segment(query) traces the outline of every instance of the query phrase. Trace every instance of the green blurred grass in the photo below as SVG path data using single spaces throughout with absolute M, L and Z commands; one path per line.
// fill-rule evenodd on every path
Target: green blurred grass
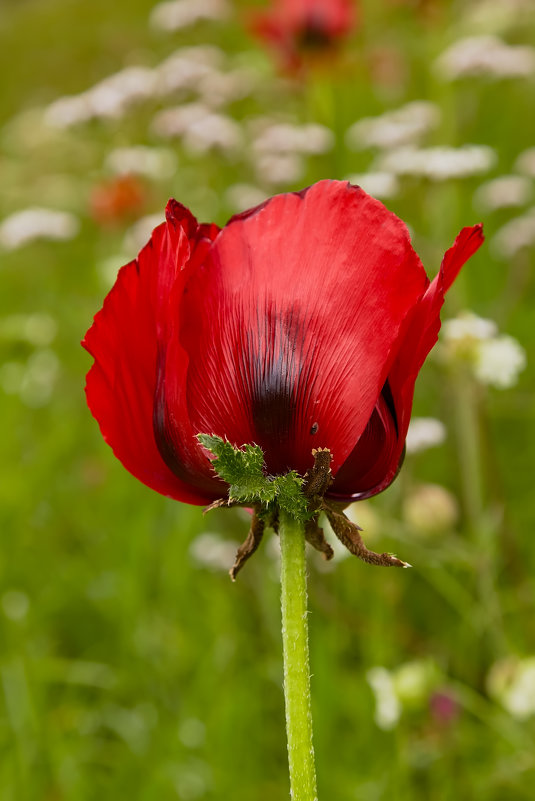
M 0 722 L 0 797 L 9 801 L 85 801 L 129 797 L 142 801 L 287 798 L 276 561 L 268 541 L 233 586 L 224 572 L 204 570 L 191 557 L 189 546 L 205 530 L 239 541 L 247 523 L 233 510 L 203 519 L 199 509 L 175 504 L 150 492 L 125 472 L 102 440 L 83 400 L 83 382 L 90 360 L 78 345 L 106 291 L 95 265 L 121 250 L 124 227 L 103 231 L 88 216 L 90 188 L 103 177 L 102 158 L 113 146 L 152 140 L 145 134 L 151 111 L 142 108 L 120 123 L 90 124 L 52 149 L 3 133 L 1 217 L 27 205 L 50 201 L 50 176 L 61 172 L 72 177 L 71 209 L 82 217 L 81 234 L 69 243 L 35 243 L 1 256 L 0 316 L 46 312 L 56 320 L 59 332 L 52 345 L 61 367 L 50 403 L 34 409 L 16 395 L 1 394 L 0 558 L 0 680 L 4 706 Z M 313 701 L 320 798 L 341 801 L 384 799 L 530 799 L 535 776 L 534 719 L 516 720 L 486 693 L 486 676 L 499 658 L 535 654 L 534 612 L 533 371 L 524 372 L 513 391 L 488 391 L 482 408 L 488 553 L 479 552 L 484 537 L 464 525 L 433 538 L 418 536 L 402 522 L 402 499 L 416 482 L 435 481 L 462 496 L 454 434 L 455 412 L 437 365 L 429 364 L 420 380 L 414 410 L 445 419 L 451 430 L 446 446 L 408 459 L 398 483 L 371 504 L 378 521 L 372 547 L 395 550 L 415 565 L 414 571 L 382 572 L 346 558 L 324 573 L 311 558 L 310 586 Z M 283 110 L 299 119 L 322 121 L 338 133 L 334 152 L 310 161 L 302 185 L 322 177 L 340 177 L 367 167 L 370 157 L 345 150 L 342 133 L 357 119 L 423 96 L 440 104 L 446 115 L 436 141 L 484 143 L 498 148 L 497 175 L 509 171 L 518 152 L 532 144 L 535 126 L 526 113 L 535 100 L 533 82 L 464 81 L 458 86 L 440 84 L 429 69 L 430 61 L 454 38 L 461 4 L 440 2 L 437 22 L 421 17 L 416 6 L 366 2 L 364 27 L 355 37 L 356 66 L 352 74 L 318 78 L 304 90 L 283 93 L 269 85 L 270 67 L 234 20 L 166 37 L 147 30 L 151 2 L 84 3 L 65 0 L 29 0 L 0 8 L 0 71 L 9 78 L 2 91 L 0 118 L 7 122 L 18 112 L 83 89 L 127 63 L 155 64 L 178 46 L 208 41 L 261 62 L 267 78 L 261 94 L 236 105 L 238 118 Z M 472 260 L 448 302 L 449 314 L 466 306 L 495 319 L 535 357 L 533 252 L 523 266 L 504 263 L 487 247 Z M 412 226 L 416 248 L 432 272 L 460 227 L 478 220 L 471 198 L 482 178 L 441 185 L 411 185 L 389 205 Z M 380 730 L 373 721 L 374 701 L 365 673 L 376 664 L 393 670 L 410 661 L 432 659 L 461 708 L 453 724 L 441 727 L 431 715 L 427 698 L 407 707 L 393 731 Z M 178 174 L 152 187 L 149 211 L 159 211 L 172 193 L 200 217 L 224 222 L 230 213 L 223 191 L 236 180 L 251 181 L 248 164 L 226 162 L 214 154 L 195 159 L 179 149 Z M 407 79 L 398 86 L 375 86 L 368 56 L 376 46 L 394 44 L 407 64 Z M 26 360 L 33 350 L 26 342 L 1 341 L 1 361 Z M 488 237 L 512 214 L 495 213 L 485 220 Z M 523 285 L 510 301 L 507 286 L 515 268 Z

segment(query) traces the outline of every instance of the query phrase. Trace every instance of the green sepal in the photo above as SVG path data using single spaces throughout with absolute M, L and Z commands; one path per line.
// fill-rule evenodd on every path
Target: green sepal
M 257 445 L 246 444 L 241 448 L 236 448 L 230 443 L 215 435 L 197 434 L 200 444 L 216 456 L 211 465 L 219 477 L 229 485 L 229 499 L 239 503 L 260 505 L 263 510 L 270 511 L 278 507 L 299 521 L 305 521 L 313 515 L 308 509 L 308 501 L 302 492 L 303 479 L 294 471 L 274 477 L 266 474 L 263 450 Z

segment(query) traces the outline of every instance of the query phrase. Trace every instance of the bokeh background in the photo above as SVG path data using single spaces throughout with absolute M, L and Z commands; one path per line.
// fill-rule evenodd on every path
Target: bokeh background
M 535 4 L 528 0 L 360 0 L 354 25 L 339 42 L 281 51 L 252 33 L 254 3 L 207 0 L 154 3 L 144 0 L 3 0 L 0 6 L 0 451 L 0 797 L 6 801 L 88 801 L 95 799 L 272 801 L 288 797 L 282 689 L 277 541 L 272 534 L 233 585 L 226 574 L 248 526 L 244 514 L 230 509 L 208 515 L 158 496 L 133 479 L 114 458 L 85 406 L 83 384 L 91 359 L 78 345 L 122 264 L 132 258 L 162 217 L 166 200 L 173 195 L 203 220 L 219 222 L 273 193 L 300 188 L 323 177 L 354 179 L 404 219 L 430 275 L 462 226 L 484 221 L 487 243 L 469 263 L 447 300 L 441 341 L 419 378 L 408 454 L 401 476 L 385 494 L 351 509 L 371 548 L 394 551 L 415 566 L 410 572 L 374 569 L 339 551 L 329 565 L 309 553 L 313 703 L 320 798 L 341 801 L 392 799 L 531 799 L 535 780 L 535 495 L 533 491 L 535 323 L 534 319 L 535 173 Z

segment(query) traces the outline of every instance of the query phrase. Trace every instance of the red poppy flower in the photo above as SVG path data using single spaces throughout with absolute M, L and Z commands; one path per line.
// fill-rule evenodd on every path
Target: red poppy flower
M 394 480 L 402 458 L 417 374 L 437 338 L 444 295 L 461 268 L 483 241 L 481 225 L 463 229 L 444 257 L 438 275 L 430 284 L 403 222 L 361 189 L 343 182 L 322 181 L 300 192 L 277 195 L 255 208 L 233 217 L 221 231 L 214 225 L 200 225 L 187 209 L 172 199 L 166 208 L 167 221 L 158 227 L 136 260 L 123 267 L 83 343 L 96 360 L 87 377 L 88 405 L 117 457 L 133 475 L 160 493 L 188 503 L 205 504 L 224 495 L 227 487 L 214 474 L 208 457 L 195 436 L 200 432 L 218 435 L 238 446 L 252 442 L 262 446 L 270 475 L 294 469 L 303 475 L 313 463 L 312 448 L 330 449 L 334 481 L 326 496 L 346 502 L 380 493 Z
M 91 192 L 90 201 L 90 209 L 91 215 L 95 221 L 103 225 L 115 225 L 140 215 L 145 210 L 147 191 L 143 182 L 136 175 L 122 175 L 96 185 Z
M 316 53 L 331 49 L 336 42 L 346 36 L 356 25 L 355 3 L 350 0 L 273 0 L 271 9 L 267 12 L 256 15 L 253 24 L 253 29 L 264 41 L 278 49 L 282 56 L 286 67 L 295 68 L 299 66 L 302 56 L 308 53 Z

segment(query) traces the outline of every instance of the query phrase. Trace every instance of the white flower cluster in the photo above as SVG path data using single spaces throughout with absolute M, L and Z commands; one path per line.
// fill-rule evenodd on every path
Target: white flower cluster
M 62 97 L 53 102 L 45 109 L 44 120 L 47 125 L 62 129 L 85 123 L 93 119 L 112 120 L 120 119 L 134 106 L 139 103 L 174 96 L 186 96 L 193 92 L 206 104 L 217 107 L 244 97 L 254 91 L 255 77 L 249 69 L 241 68 L 225 71 L 225 55 L 219 48 L 207 45 L 180 48 L 154 68 L 135 66 L 129 67 L 107 77 L 89 89 L 76 95 Z
M 531 207 L 524 215 L 512 219 L 497 231 L 492 240 L 492 245 L 498 254 L 509 259 L 513 257 L 525 249 L 530 248 L 535 246 L 535 207 Z
M 61 97 L 49 105 L 45 112 L 45 122 L 52 127 L 66 128 L 95 119 L 119 119 L 134 105 L 155 96 L 157 92 L 157 75 L 153 69 L 132 65 L 104 79 L 88 90 L 76 95 Z
M 240 67 L 233 69 L 225 69 L 225 55 L 219 48 L 208 45 L 182 48 L 172 54 L 155 68 L 159 96 L 185 97 L 194 93 L 203 103 L 216 108 L 247 96 L 253 91 L 256 81 L 256 76 L 251 70 Z
M 504 208 L 518 207 L 527 204 L 531 199 L 533 192 L 532 182 L 528 177 L 521 175 L 504 175 L 483 184 L 478 188 L 474 195 L 474 203 L 476 207 L 488 212 Z
M 156 179 L 163 179 L 167 178 L 175 173 L 177 165 L 175 152 L 167 148 L 157 148 L 140 145 L 136 146 L 117 148 L 109 152 L 105 161 L 106 168 L 114 174 L 122 175 L 133 174 Z
M 423 148 L 408 146 L 390 151 L 382 155 L 378 163 L 378 168 L 384 171 L 391 172 L 397 175 L 423 177 L 433 181 L 441 181 L 449 179 L 457 179 L 469 177 L 486 172 L 494 166 L 497 157 L 495 151 L 488 146 L 468 144 L 457 148 L 442 146 Z
M 208 107 L 198 102 L 165 109 L 155 115 L 152 126 L 154 133 L 164 138 L 181 138 L 183 145 L 192 153 L 202 154 L 213 149 L 228 153 L 236 152 L 243 146 L 243 134 L 240 125 L 230 117 L 213 111 Z
M 34 207 L 14 213 L 3 220 L 0 224 L 0 245 L 9 250 L 14 250 L 30 242 L 41 239 L 58 240 L 68 240 L 77 235 L 79 228 L 79 221 L 73 214 L 46 208 Z
M 535 147 L 531 147 L 519 154 L 515 162 L 515 169 L 519 172 L 530 177 L 535 178 Z
M 512 716 L 520 720 L 527 719 L 535 714 L 535 656 L 530 656 L 523 659 L 507 658 L 496 663 L 492 667 L 487 678 L 487 686 L 490 695 L 497 699 Z
M 446 427 L 440 420 L 428 417 L 416 417 L 411 419 L 408 430 L 406 440 L 406 445 L 407 453 L 417 453 L 427 449 L 433 447 L 443 444 L 446 438 Z
M 496 79 L 526 77 L 535 74 L 535 48 L 525 45 L 510 45 L 496 36 L 486 35 L 470 37 L 459 40 L 449 47 L 436 61 L 436 69 L 445 79 L 454 80 L 465 77 L 484 76 Z
M 190 26 L 202 20 L 222 21 L 228 18 L 230 14 L 230 6 L 227 0 L 170 0 L 157 4 L 153 9 L 150 16 L 150 24 L 157 29 L 168 32 L 176 31 Z
M 256 118 L 249 123 L 249 135 L 252 142 L 252 165 L 259 181 L 268 186 L 294 183 L 300 179 L 304 171 L 304 157 L 328 152 L 334 146 L 334 136 L 331 130 L 320 124 L 310 123 L 300 125 L 263 118 Z
M 301 125 L 285 122 L 264 123 L 260 121 L 256 126 L 259 130 L 253 138 L 253 151 L 258 154 L 265 153 L 284 153 L 293 152 L 308 155 L 315 155 L 325 153 L 332 149 L 334 142 L 334 134 L 328 127 L 315 123 L 309 123 Z M 256 121 L 252 126 L 254 132 Z
M 500 389 L 510 388 L 516 383 L 519 373 L 526 367 L 526 353 L 517 340 L 507 335 L 500 335 L 494 322 L 477 316 L 469 312 L 464 312 L 456 318 L 448 320 L 443 324 L 440 344 L 438 355 L 444 360 L 452 362 L 461 361 L 470 365 L 477 380 L 484 384 Z
M 426 101 L 414 101 L 398 109 L 388 112 L 376 117 L 363 118 L 352 125 L 346 133 L 346 143 L 349 148 L 356 150 L 371 147 L 386 149 L 396 148 L 419 142 L 425 135 L 439 124 L 441 115 L 438 107 L 433 103 Z

